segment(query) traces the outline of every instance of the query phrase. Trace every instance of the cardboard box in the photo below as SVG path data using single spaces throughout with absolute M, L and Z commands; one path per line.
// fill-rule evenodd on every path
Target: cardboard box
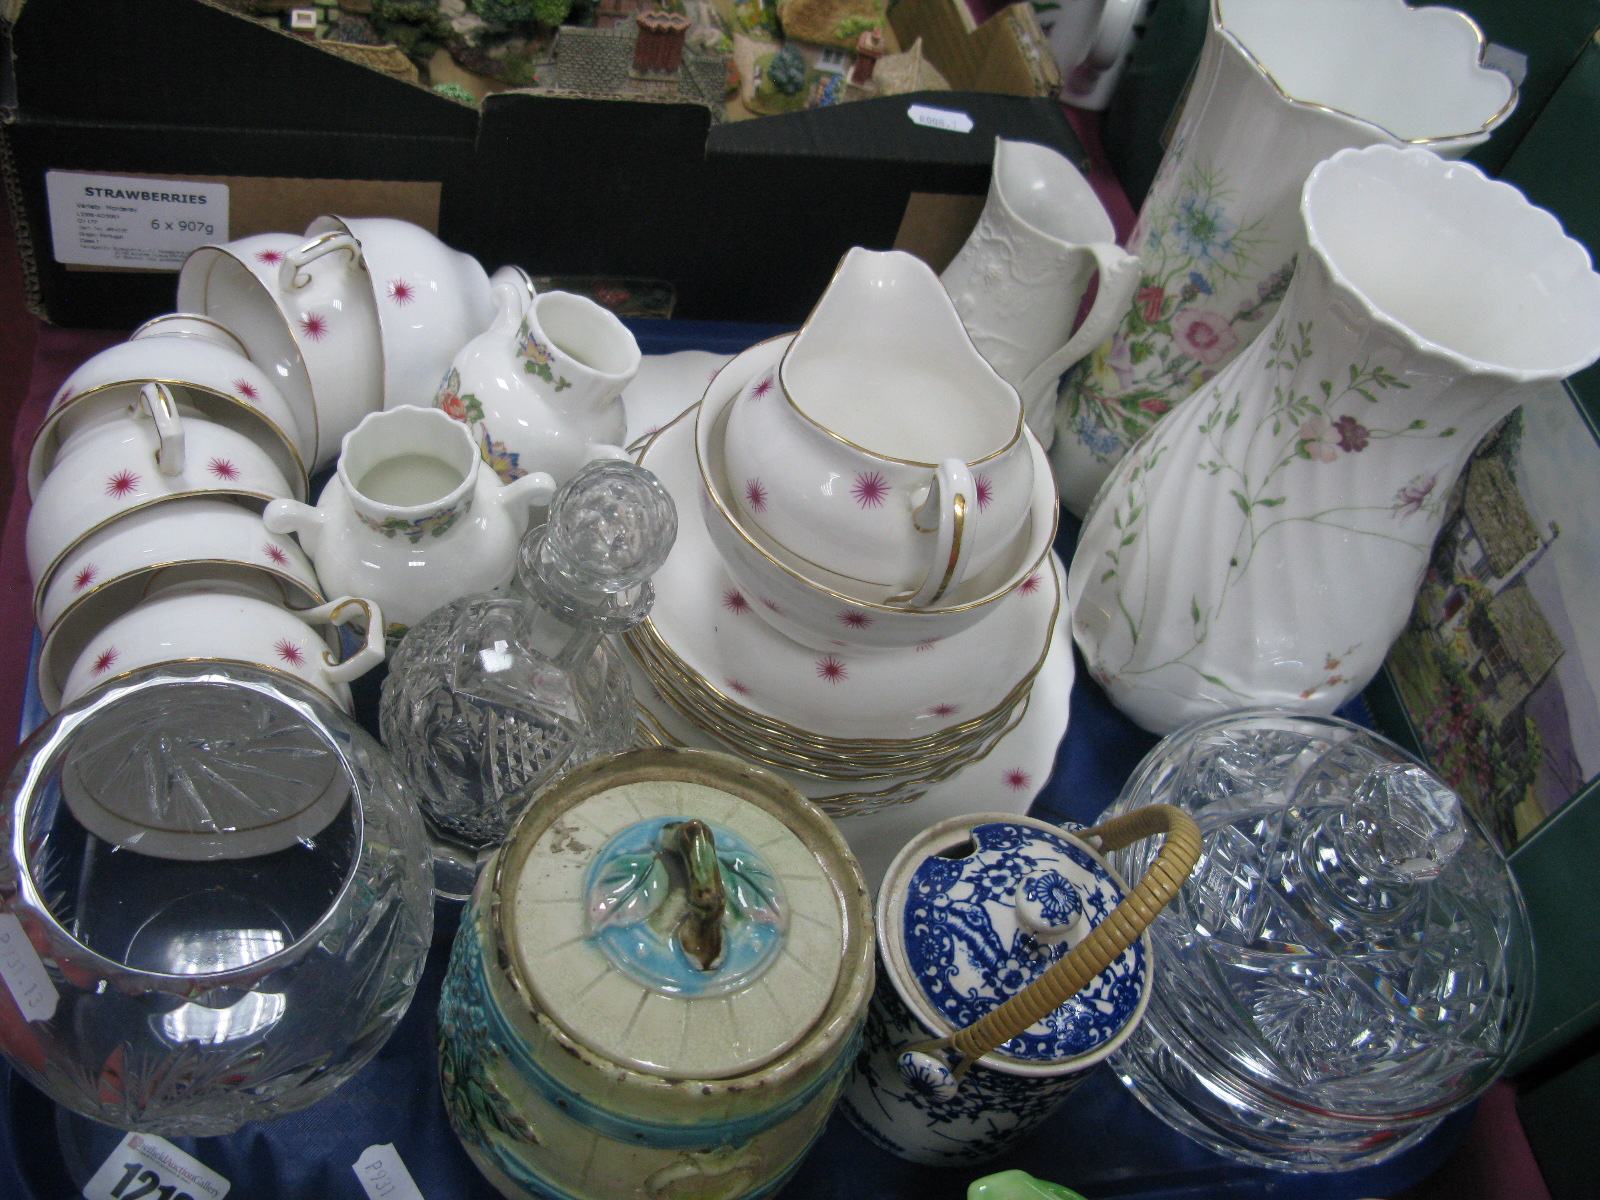
M 718 126 L 705 105 L 577 99 L 510 92 L 488 96 L 480 110 L 451 100 L 198 0 L 142 0 L 138 5 L 106 5 L 95 0 L 29 0 L 9 26 L 3 140 L 6 173 L 33 305 L 46 320 L 74 327 L 124 328 L 172 307 L 173 270 L 129 270 L 64 263 L 51 233 L 48 173 L 83 172 L 160 182 L 220 182 L 228 185 L 228 235 L 298 228 L 318 212 L 406 216 L 493 268 L 511 261 L 539 275 L 644 277 L 670 282 L 681 318 L 799 323 L 851 245 L 888 248 L 901 236 L 907 210 L 934 212 L 913 196 L 983 196 L 996 135 L 1043 142 L 1081 161 L 1082 152 L 1059 105 L 1044 99 L 950 91 L 880 99 Z M 919 102 L 970 117 L 968 133 L 916 124 L 907 113 Z M 915 219 L 901 244 L 919 249 Z M 942 211 L 977 213 L 973 203 Z

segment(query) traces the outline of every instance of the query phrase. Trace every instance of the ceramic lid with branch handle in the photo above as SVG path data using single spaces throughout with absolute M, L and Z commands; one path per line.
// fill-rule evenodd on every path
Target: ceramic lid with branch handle
M 615 770 L 596 762 L 584 774 L 581 788 L 561 788 L 532 805 L 524 829 L 515 830 L 503 880 L 502 933 L 531 999 L 574 1040 L 631 1070 L 671 1078 L 723 1079 L 746 1074 L 778 1059 L 824 1019 L 839 992 L 855 986 L 847 973 L 868 966 L 865 893 L 858 869 L 827 817 L 774 777 L 717 754 L 641 751 L 608 760 Z M 657 759 L 673 769 L 650 771 Z

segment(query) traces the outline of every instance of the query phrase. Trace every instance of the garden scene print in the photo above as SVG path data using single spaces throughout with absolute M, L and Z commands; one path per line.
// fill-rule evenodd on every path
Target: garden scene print
M 1600 446 L 1592 423 L 1564 387 L 1554 384 L 1531 398 L 1486 438 L 1444 503 L 1444 521 L 1407 626 L 1385 663 L 1419 749 L 1507 852 L 1521 844 L 1600 776 L 1600 620 L 1595 619 L 1593 581 L 1600 564 L 1600 518 L 1591 501 L 1600 485 Z

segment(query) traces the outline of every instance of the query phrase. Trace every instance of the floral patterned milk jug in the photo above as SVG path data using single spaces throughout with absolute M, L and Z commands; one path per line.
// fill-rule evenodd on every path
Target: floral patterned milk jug
M 1305 185 L 1302 211 L 1307 245 L 1279 312 L 1255 342 L 1178 411 L 1155 427 L 1117 466 L 1084 523 L 1067 582 L 1074 634 L 1091 672 L 1121 710 L 1152 732 L 1169 732 L 1188 721 L 1260 703 L 1327 714 L 1370 681 L 1402 628 L 1426 568 L 1454 481 L 1480 439 L 1539 384 L 1562 379 L 1600 357 L 1600 281 L 1584 248 L 1514 188 L 1421 148 L 1344 150 L 1314 169 Z
M 1398 0 L 1212 0 L 1209 30 L 1177 127 L 1127 248 L 1143 260 L 1142 281 L 1119 329 L 1070 374 L 1061 392 L 1052 460 L 1065 506 L 1082 516 L 1111 467 L 1145 430 L 1239 354 L 1272 316 L 1284 293 L 1299 245 L 1297 210 L 1301 186 L 1313 165 L 1343 148 L 1380 144 L 1421 144 L 1446 157 L 1458 157 L 1484 141 L 1511 111 L 1517 94 L 1508 76 L 1480 65 L 1484 39 L 1468 17 L 1445 7 L 1410 8 Z
M 829 1115 L 855 1052 L 873 978 L 870 903 L 861 873 L 833 822 L 777 777 L 722 754 L 651 748 L 593 762 L 562 778 L 528 810 L 482 874 L 456 939 L 438 1010 L 442 1089 L 452 1126 L 480 1171 L 508 1198 L 753 1200 L 774 1194 L 795 1170 Z
M 569 768 L 632 745 L 637 717 L 631 684 L 607 636 L 628 629 L 648 615 L 654 596 L 649 578 L 665 559 L 677 534 L 676 506 L 652 474 L 630 463 L 605 459 L 586 466 L 556 494 L 547 523 L 531 531 L 523 542 L 515 581 L 508 591 L 473 594 L 436 610 L 410 630 L 391 659 L 380 708 L 382 738 L 420 795 L 423 809 L 450 838 L 475 847 L 497 844 L 534 795 Z
M 1133 1033 L 1148 1002 L 1153 969 L 1143 931 L 1186 880 L 1202 848 L 1193 820 L 1168 805 L 1153 805 L 1092 829 L 1073 832 L 1027 816 L 966 815 L 939 822 L 911 841 L 889 866 L 878 898 L 879 980 L 868 1017 L 865 1043 L 846 1091 L 843 1110 L 873 1142 L 909 1161 L 939 1165 L 975 1164 L 993 1157 L 1048 1117 L 1085 1074 Z M 1165 835 L 1158 856 L 1131 891 L 1102 855 L 1159 833 Z
M 622 390 L 634 378 L 642 360 L 636 340 L 616 316 L 586 297 L 559 291 L 533 295 L 523 279 L 506 276 L 492 289 L 497 314 L 487 330 L 461 348 L 438 390 L 434 405 L 468 426 L 483 458 L 507 484 L 531 472 L 547 471 L 558 485 L 570 479 L 584 463 L 595 457 L 627 457 L 617 446 L 624 439 L 625 419 Z

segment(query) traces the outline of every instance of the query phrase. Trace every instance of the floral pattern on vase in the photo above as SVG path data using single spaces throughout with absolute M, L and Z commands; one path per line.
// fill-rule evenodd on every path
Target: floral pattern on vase
M 1194 164 L 1175 194 L 1145 214 L 1133 240 L 1140 250 L 1143 269 L 1133 303 L 1120 328 L 1072 374 L 1060 395 L 1060 419 L 1099 461 L 1110 462 L 1185 395 L 1202 385 L 1262 328 L 1282 298 L 1293 269 L 1293 256 L 1262 275 L 1262 258 L 1282 253 L 1268 233 L 1264 216 L 1246 220 L 1239 214 L 1237 189 L 1228 186 L 1221 172 L 1211 164 Z
M 1147 729 L 1165 733 L 1195 719 L 1260 703 L 1326 714 L 1371 680 L 1406 619 L 1442 520 L 1445 498 L 1480 437 L 1517 405 L 1532 382 L 1568 373 L 1600 351 L 1600 328 L 1593 319 L 1563 320 L 1600 287 L 1583 250 L 1514 189 L 1424 151 L 1376 146 L 1342 152 L 1315 169 L 1305 189 L 1307 246 L 1282 305 L 1268 328 L 1179 412 L 1159 424 L 1118 464 L 1085 521 L 1068 579 L 1074 634 L 1091 672 L 1119 708 Z M 1406 234 L 1373 253 L 1365 240 L 1405 212 Z M 1497 241 L 1492 253 L 1463 250 Z
M 1443 157 L 1460 157 L 1511 109 L 1496 89 L 1483 90 L 1477 30 L 1441 29 L 1467 19 L 1441 10 L 1393 11 L 1404 6 L 1376 0 L 1320 8 L 1213 0 L 1207 34 L 1178 124 L 1127 245 L 1143 265 L 1139 287 L 1116 332 L 1067 376 L 1059 393 L 1052 458 L 1065 507 L 1083 515 L 1115 463 L 1142 434 L 1224 368 L 1264 328 L 1284 296 L 1300 245 L 1298 209 L 1301 187 L 1313 166 L 1343 148 L 1420 141 Z M 1366 57 L 1406 63 L 1419 79 L 1430 79 L 1439 99 L 1425 137 L 1408 126 L 1420 119 L 1403 96 L 1353 86 L 1340 96 L 1344 109 L 1320 96 L 1297 97 L 1281 79 L 1317 86 L 1296 58 L 1309 51 L 1339 62 Z

